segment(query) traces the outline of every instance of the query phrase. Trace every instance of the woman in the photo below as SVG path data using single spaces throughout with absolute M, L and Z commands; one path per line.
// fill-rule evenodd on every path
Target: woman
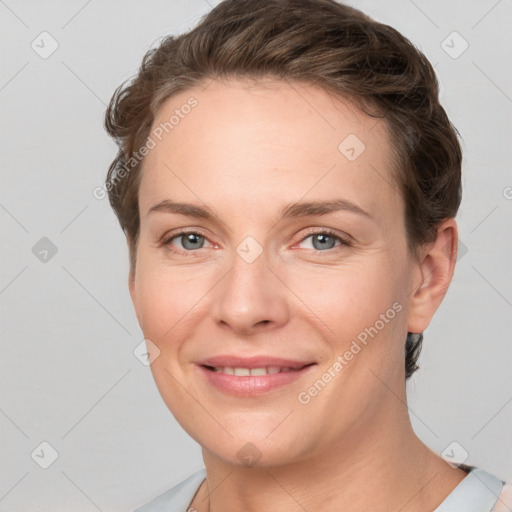
M 130 253 L 129 287 L 136 314 L 147 343 L 152 372 L 163 400 L 184 429 L 201 445 L 206 468 L 139 509 L 143 511 L 232 511 L 247 510 L 402 511 L 505 510 L 510 497 L 502 480 L 475 466 L 445 462 L 415 435 L 407 412 L 405 382 L 416 369 L 423 333 L 445 295 L 453 275 L 457 249 L 456 215 L 461 199 L 461 151 L 456 132 L 439 103 L 437 79 L 428 60 L 394 29 L 376 22 L 360 12 L 330 0 L 239 0 L 221 2 L 190 33 L 164 39 L 158 48 L 148 52 L 135 79 L 116 90 L 106 114 L 106 127 L 120 147 L 106 180 L 110 201 L 126 234 Z

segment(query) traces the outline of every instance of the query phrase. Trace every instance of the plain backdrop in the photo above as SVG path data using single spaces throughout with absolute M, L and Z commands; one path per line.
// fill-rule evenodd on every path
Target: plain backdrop
M 107 199 L 97 199 L 92 192 L 102 184 L 116 148 L 103 129 L 104 109 L 117 85 L 135 73 L 145 52 L 163 36 L 188 30 L 217 2 L 202 0 L 152 0 L 144 2 L 114 0 L 32 1 L 0 0 L 1 74 L 0 78 L 2 186 L 0 190 L 1 254 L 0 295 L 1 318 L 0 399 L 1 458 L 0 511 L 131 511 L 203 466 L 199 446 L 181 429 L 160 398 L 150 372 L 132 353 L 143 338 L 132 308 L 127 286 L 128 256 L 125 240 Z M 425 53 L 436 69 L 441 85 L 441 100 L 461 135 L 464 153 L 463 178 L 464 196 L 458 219 L 461 240 L 460 255 L 451 289 L 425 335 L 421 367 L 408 384 L 410 413 L 415 430 L 428 446 L 440 454 L 453 442 L 468 453 L 467 461 L 512 482 L 512 465 L 511 222 L 512 196 L 511 156 L 512 68 L 510 64 L 512 4 L 511 0 L 413 0 L 353 0 L 349 3 L 399 30 Z

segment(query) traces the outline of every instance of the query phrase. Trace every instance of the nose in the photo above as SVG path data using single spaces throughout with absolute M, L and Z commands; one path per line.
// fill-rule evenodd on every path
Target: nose
M 238 253 L 234 255 L 231 269 L 214 289 L 213 305 L 213 313 L 216 323 L 225 329 L 230 329 L 238 335 L 248 335 L 281 327 L 289 320 L 289 306 L 288 299 L 290 292 L 276 270 L 270 267 L 265 251 L 255 261 L 247 262 Z

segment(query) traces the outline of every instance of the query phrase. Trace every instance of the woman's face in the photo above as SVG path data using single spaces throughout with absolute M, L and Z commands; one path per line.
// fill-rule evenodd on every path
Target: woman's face
M 354 442 L 369 430 L 392 421 L 404 384 L 404 344 L 408 329 L 421 328 L 410 304 L 419 270 L 407 253 L 403 202 L 391 173 L 390 143 L 384 121 L 369 117 L 347 103 L 311 86 L 278 82 L 250 86 L 245 82 L 213 82 L 204 89 L 194 88 L 170 97 L 162 106 L 153 125 L 139 192 L 140 230 L 135 277 L 130 280 L 130 290 L 141 329 L 152 347 L 157 347 L 151 369 L 163 399 L 183 428 L 211 454 L 231 464 L 283 464 L 304 459 L 342 442 Z

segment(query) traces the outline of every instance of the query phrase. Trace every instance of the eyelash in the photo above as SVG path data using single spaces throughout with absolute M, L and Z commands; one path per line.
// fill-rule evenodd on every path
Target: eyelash
M 201 249 L 196 250 L 182 251 L 171 246 L 171 241 L 184 235 L 191 234 L 195 234 L 207 239 L 207 237 L 199 231 L 195 230 L 185 230 L 175 233 L 163 239 L 160 245 L 167 248 L 170 251 L 176 254 L 188 257 L 189 256 L 194 257 L 193 253 L 197 252 Z M 348 236 L 346 237 L 341 236 L 333 230 L 327 228 L 321 229 L 311 230 L 298 242 L 299 244 L 311 236 L 321 234 L 331 237 L 339 241 L 340 243 L 337 247 L 343 246 L 348 247 L 353 245 Z M 337 252 L 334 247 L 323 251 L 312 249 L 318 253 L 324 253 Z

